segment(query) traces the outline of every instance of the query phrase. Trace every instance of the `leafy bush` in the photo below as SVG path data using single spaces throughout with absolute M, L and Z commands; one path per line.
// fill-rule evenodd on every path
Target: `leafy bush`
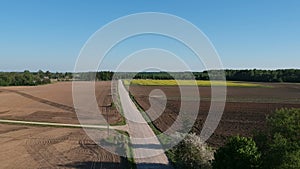
M 185 138 L 176 146 L 171 150 L 173 163 L 174 163 L 176 168 L 199 169 L 210 169 L 211 167 L 211 163 L 210 163 L 213 158 L 213 152 L 211 148 L 209 147 L 203 142 L 201 140 L 196 134 L 187 134 Z M 170 156 L 170 151 L 169 154 Z
M 216 169 L 248 169 L 259 168 L 260 162 L 260 153 L 259 153 L 255 143 L 251 138 L 248 138 L 236 136 L 229 139 L 225 146 L 220 148 L 215 152 L 214 157 L 215 158 L 212 163 L 213 168 Z

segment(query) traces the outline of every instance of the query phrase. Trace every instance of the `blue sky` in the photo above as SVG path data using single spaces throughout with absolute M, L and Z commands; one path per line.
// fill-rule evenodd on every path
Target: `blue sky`
M 218 52 L 225 68 L 239 69 L 252 68 L 270 69 L 285 68 L 300 68 L 300 0 L 277 0 L 254 0 L 242 1 L 238 0 L 218 1 L 186 1 L 166 0 L 162 1 L 136 0 L 121 0 L 117 1 L 113 0 L 104 2 L 96 1 L 68 0 L 18 0 L 1 0 L 0 5 L 0 71 L 22 71 L 26 69 L 33 71 L 41 69 L 55 71 L 72 71 L 81 48 L 92 34 L 100 28 L 113 20 L 126 15 L 141 12 L 160 12 L 173 14 L 190 21 L 205 33 L 214 45 Z M 203 67 L 199 66 L 199 70 Z

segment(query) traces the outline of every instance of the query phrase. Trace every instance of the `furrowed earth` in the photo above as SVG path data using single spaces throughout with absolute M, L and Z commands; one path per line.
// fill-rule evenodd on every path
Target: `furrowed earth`
M 73 107 L 72 88 L 72 82 L 63 82 L 40 86 L 18 87 L 0 87 L 0 119 L 20 120 L 33 121 L 51 122 L 64 123 L 79 124 L 76 113 Z M 95 87 L 95 94 L 97 99 L 98 107 L 104 118 L 112 125 L 120 123 L 125 120 L 118 112 L 114 106 L 112 106 L 111 86 L 111 82 L 106 82 L 102 81 L 96 83 Z
M 117 168 L 122 168 L 129 164 L 127 160 L 100 147 L 80 128 L 56 127 L 33 125 L 8 124 L 0 123 L 0 158 L 1 164 L 0 168 L 106 168 L 110 169 Z M 211 146 L 218 147 L 224 143 L 227 137 L 238 134 L 244 136 L 250 136 L 255 131 L 265 130 L 266 126 L 266 117 L 276 109 L 286 107 L 293 107 L 300 108 L 300 84 L 268 83 L 254 83 L 255 85 L 251 85 L 245 84 L 241 87 L 236 87 L 236 84 L 227 88 L 227 97 L 226 106 L 220 124 L 208 142 Z M 52 84 L 39 86 L 21 87 L 0 87 L 0 119 L 5 120 L 11 120 L 75 124 L 79 124 L 72 100 L 72 82 L 60 82 Z M 167 98 L 166 108 L 161 115 L 153 123 L 159 130 L 164 131 L 172 125 L 178 114 L 180 106 L 180 92 L 178 86 L 166 85 L 168 86 L 158 85 L 147 86 L 141 85 L 130 85 L 129 90 L 139 104 L 144 110 L 148 110 L 150 106 L 149 95 L 154 89 L 159 89 L 163 91 Z M 120 125 L 124 124 L 124 119 L 117 110 L 112 102 L 111 89 L 111 82 L 96 82 L 95 94 L 97 98 L 98 107 L 103 117 L 102 121 L 106 120 L 112 125 Z M 200 133 L 208 112 L 210 105 L 210 100 L 211 94 L 209 85 L 198 87 L 201 98 L 199 113 L 195 124 L 192 129 L 193 132 Z M 101 141 L 109 135 L 105 129 L 97 130 L 97 140 Z M 184 101 L 192 105 L 195 101 L 189 97 L 189 93 L 193 92 L 188 85 L 182 87 L 187 88 L 187 94 L 182 98 L 188 98 Z M 161 97 L 151 97 L 158 102 Z M 151 117 L 156 117 L 151 114 L 147 114 Z M 96 123 L 102 125 L 106 123 Z
M 127 165 L 125 159 L 117 155 L 111 153 L 103 149 L 87 136 L 82 129 L 64 128 L 29 126 L 4 124 L 0 124 L 0 152 L 1 168 L 103 168 L 107 169 L 122 168 Z M 100 138 L 105 137 L 106 133 L 105 131 L 97 131 Z
M 218 147 L 224 144 L 227 138 L 230 136 L 238 135 L 243 136 L 251 136 L 254 132 L 266 130 L 266 117 L 275 110 L 281 108 L 300 108 L 300 84 L 280 83 L 250 83 L 259 86 L 269 86 L 267 87 L 250 87 L 227 87 L 227 98 L 222 118 L 217 128 L 214 133 L 207 142 L 214 147 Z M 156 89 L 163 91 L 167 99 L 166 107 L 159 118 L 153 113 L 147 112 L 149 117 L 152 117 L 153 123 L 161 132 L 166 131 L 173 123 L 177 117 L 180 110 L 181 102 L 181 94 L 178 86 L 162 85 L 140 85 L 132 84 L 128 87 L 130 92 L 141 107 L 146 111 L 151 107 L 149 100 L 149 94 Z M 199 109 L 198 116 L 192 130 L 192 132 L 199 134 L 206 119 L 210 107 L 211 87 L 202 87 L 198 87 L 201 98 Z M 188 96 L 193 92 L 190 86 L 180 86 L 186 88 L 188 92 L 183 97 L 183 102 L 187 102 L 187 104 L 193 104 L 196 102 Z M 160 97 L 152 97 L 151 99 L 156 100 L 156 103 L 160 103 L 162 98 Z
M 124 158 L 107 151 L 99 146 L 80 128 L 56 127 L 52 127 L 36 125 L 25 125 L 0 123 L 0 159 L 1 163 L 0 168 L 99 168 L 110 169 L 123 168 L 128 165 L 128 161 Z M 61 82 L 52 84 L 40 86 L 20 87 L 0 87 L 0 119 L 5 120 L 14 120 L 25 121 L 58 123 L 79 124 L 74 108 L 72 98 L 72 82 Z M 125 121 L 112 104 L 110 82 L 97 82 L 95 91 L 99 108 L 105 119 L 112 125 L 121 124 Z M 105 129 L 94 129 L 97 134 L 96 140 L 100 141 L 107 137 L 108 133 Z M 110 149 L 116 149 L 113 145 Z

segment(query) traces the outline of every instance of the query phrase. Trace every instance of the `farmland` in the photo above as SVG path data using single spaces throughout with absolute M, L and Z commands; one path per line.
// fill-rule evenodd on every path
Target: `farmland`
M 112 154 L 101 148 L 96 144 L 86 135 L 82 129 L 62 128 L 27 126 L 0 124 L 0 131 L 1 135 L 0 140 L 0 150 L 1 168 L 101 168 L 124 168 L 125 162 L 122 158 L 117 155 Z M 107 134 L 103 131 L 96 131 L 99 133 L 99 137 L 103 137 Z
M 33 121 L 50 122 L 79 124 L 76 113 L 73 108 L 72 91 L 72 82 L 62 82 L 48 85 L 39 86 L 13 87 L 0 87 L 0 92 L 1 90 L 0 97 L 4 99 L 0 99 L 0 119 Z M 116 124 L 120 123 L 124 120 L 114 107 L 109 107 L 112 103 L 111 93 L 110 82 L 97 82 L 95 92 L 97 99 L 99 109 L 103 114 L 106 119 L 111 124 Z
M 13 123 L 8 124 L 0 123 L 0 153 L 1 151 L 0 160 L 5 162 L 1 163 L 1 168 L 98 168 L 123 168 L 128 165 L 128 160 L 107 151 L 95 144 L 81 128 L 75 128 L 63 126 L 31 125 L 24 125 Z M 223 145 L 227 137 L 236 135 L 247 136 L 251 136 L 254 131 L 261 131 L 266 129 L 266 117 L 278 108 L 287 107 L 300 107 L 300 84 L 284 83 L 274 83 L 232 82 L 228 81 L 227 98 L 225 109 L 220 124 L 208 142 L 210 146 L 217 147 Z M 24 86 L 0 87 L 0 120 L 8 120 L 68 124 L 79 124 L 73 104 L 72 95 L 72 82 L 60 82 L 39 86 Z M 150 118 L 157 118 L 152 123 L 161 131 L 165 131 L 172 125 L 178 114 L 181 103 L 181 101 L 191 104 L 195 103 L 191 86 L 194 82 L 190 81 L 179 80 L 179 84 L 188 92 L 181 96 L 179 87 L 175 81 L 169 80 L 134 80 L 130 82 L 125 80 L 125 84 L 140 106 L 145 110 L 150 109 L 149 94 L 155 89 L 159 89 L 164 92 L 167 98 L 166 108 L 159 117 L 153 110 L 147 112 Z M 111 82 L 100 81 L 95 83 L 95 94 L 99 109 L 105 119 L 100 124 L 88 115 L 83 118 L 90 119 L 89 124 L 94 124 L 103 125 L 105 120 L 115 127 L 124 127 L 125 121 L 115 107 L 111 97 Z M 223 86 L 224 82 L 212 81 L 214 82 L 202 81 L 197 81 L 197 83 L 201 99 L 198 116 L 191 132 L 200 133 L 208 112 L 210 106 L 211 94 L 210 86 Z M 109 135 L 105 129 L 94 129 L 97 133 L 97 140 L 101 141 Z M 152 97 L 150 98 L 160 104 L 162 97 Z M 88 100 L 86 104 L 88 108 L 90 104 Z M 111 149 L 117 149 L 117 147 L 112 146 Z M 112 132 L 110 136 L 115 136 Z
M 247 136 L 251 136 L 254 131 L 258 131 L 265 130 L 266 117 L 275 110 L 279 108 L 286 107 L 288 108 L 293 107 L 300 108 L 300 100 L 299 96 L 300 92 L 300 84 L 278 83 L 250 83 L 255 86 L 228 86 L 227 91 L 227 99 L 224 112 L 220 123 L 214 134 L 212 136 L 208 141 L 211 146 L 218 147 L 224 144 L 227 137 L 236 135 Z M 153 81 L 146 82 L 146 80 L 138 81 L 134 80 L 129 87 L 129 90 L 137 102 L 144 110 L 148 110 L 151 105 L 148 97 L 152 90 L 159 89 L 165 93 L 167 100 L 166 108 L 160 117 L 154 120 L 153 123 L 159 130 L 164 131 L 168 129 L 175 120 L 180 109 L 181 101 L 191 103 L 189 104 L 195 103 L 189 96 L 189 91 L 184 96 L 180 96 L 180 91 L 178 86 L 157 84 L 156 80 L 156 85 L 152 85 Z M 211 88 L 207 86 L 200 86 L 198 87 L 201 98 L 198 117 L 192 131 L 199 134 L 201 132 L 202 126 L 205 120 L 210 106 Z M 150 118 L 153 117 L 157 117 L 153 111 L 147 112 Z M 158 97 L 150 98 L 155 100 L 158 104 L 162 98 Z M 188 91 L 190 87 L 187 85 L 183 87 Z M 165 81 L 161 81 L 160 83 L 165 83 Z M 260 87 L 262 86 L 269 86 L 267 87 Z M 191 89 L 190 92 L 194 92 Z
M 117 155 L 110 153 L 99 146 L 92 140 L 88 136 L 82 128 L 58 127 L 53 127 L 37 125 L 28 125 L 10 124 L 2 123 L 0 126 L 0 154 L 1 168 L 112 168 L 124 168 L 127 164 L 127 160 Z M 72 82 L 61 82 L 52 84 L 39 86 L 0 87 L 0 119 L 40 122 L 58 123 L 79 124 L 76 114 L 73 107 L 72 94 Z M 122 117 L 112 105 L 110 82 L 97 82 L 95 92 L 97 99 L 99 110 L 103 113 L 110 124 L 115 125 L 125 123 Z M 102 139 L 107 137 L 107 130 L 93 129 L 97 134 L 97 140 L 101 141 Z
M 270 87 L 270 86 L 259 84 L 242 82 L 224 81 L 218 81 L 198 80 L 194 80 L 196 81 L 190 80 L 148 80 L 140 79 L 138 80 L 124 80 L 124 84 L 127 85 L 136 85 L 155 86 L 175 86 L 179 85 L 184 86 L 190 86 L 195 85 L 204 87 L 211 86 L 225 86 L 225 85 L 229 87 Z

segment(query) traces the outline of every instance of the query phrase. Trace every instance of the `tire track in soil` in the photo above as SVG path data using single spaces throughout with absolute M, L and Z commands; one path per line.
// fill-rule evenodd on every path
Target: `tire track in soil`
M 109 122 L 113 120 L 108 120 L 112 118 L 111 116 L 112 116 L 110 111 L 112 110 L 109 108 L 107 112 L 107 108 L 109 107 L 111 107 L 112 103 L 112 99 L 110 95 L 110 88 L 109 88 L 105 90 L 100 90 L 100 92 L 96 97 L 97 102 L 99 109 L 99 110 L 101 113 L 106 123 L 111 124 L 111 123 Z M 108 104 L 109 102 L 109 106 Z
M 88 137 L 86 137 L 78 141 L 79 144 L 81 149 L 80 151 L 89 152 L 87 153 L 92 155 L 92 160 L 91 166 L 87 166 L 89 167 L 87 168 L 94 169 L 101 168 L 99 169 L 106 168 L 107 168 L 107 166 L 103 166 L 103 163 L 100 162 L 105 161 L 109 161 L 113 163 L 114 162 L 118 162 L 118 160 L 116 157 L 116 155 L 112 154 L 111 153 L 106 151 L 100 147 L 93 141 Z M 109 168 L 119 168 L 119 165 L 116 164 L 115 166 L 109 166 Z
M 4 134 L 11 132 L 15 132 L 16 131 L 28 129 L 28 127 L 12 127 L 9 129 L 0 131 L 0 133 L 3 137 L 3 133 Z
M 72 107 L 66 105 L 51 101 L 41 98 L 35 96 L 22 92 L 14 90 L 4 89 L 0 89 L 3 91 L 11 92 L 19 95 L 24 97 L 41 103 L 46 104 L 53 107 L 63 110 L 71 112 L 75 112 L 75 109 Z
M 54 147 L 51 147 L 55 144 L 68 140 L 69 136 L 70 135 L 68 135 L 60 137 L 56 138 L 42 138 L 38 139 L 34 138 L 35 139 L 30 139 L 30 138 L 26 140 L 25 147 L 30 156 L 39 164 L 39 168 L 58 168 L 57 165 L 61 165 L 70 160 L 61 153 Z
M 111 92 L 111 88 L 109 88 L 103 87 L 101 91 L 100 89 L 100 92 L 96 89 L 97 92 L 95 93 L 100 93 L 96 95 L 96 99 L 98 104 L 99 110 L 105 120 L 105 122 L 109 124 L 113 124 L 121 121 L 123 117 L 119 112 L 115 112 L 118 111 L 113 109 L 117 109 L 112 107 L 113 103 L 112 93 Z
M 89 152 L 90 155 L 91 153 L 93 157 L 91 161 L 92 161 L 90 168 L 91 169 L 96 169 L 97 165 L 97 162 L 100 161 L 101 161 L 99 157 L 99 155 L 97 151 L 95 149 L 95 145 L 98 146 L 98 145 L 91 141 L 89 141 L 86 139 L 81 139 L 83 140 L 79 140 L 79 144 L 82 149 L 84 149 L 84 150 Z M 103 166 L 99 167 L 102 168 L 102 167 Z
M 4 114 L 9 112 L 9 110 L 5 111 L 1 111 L 0 114 Z

